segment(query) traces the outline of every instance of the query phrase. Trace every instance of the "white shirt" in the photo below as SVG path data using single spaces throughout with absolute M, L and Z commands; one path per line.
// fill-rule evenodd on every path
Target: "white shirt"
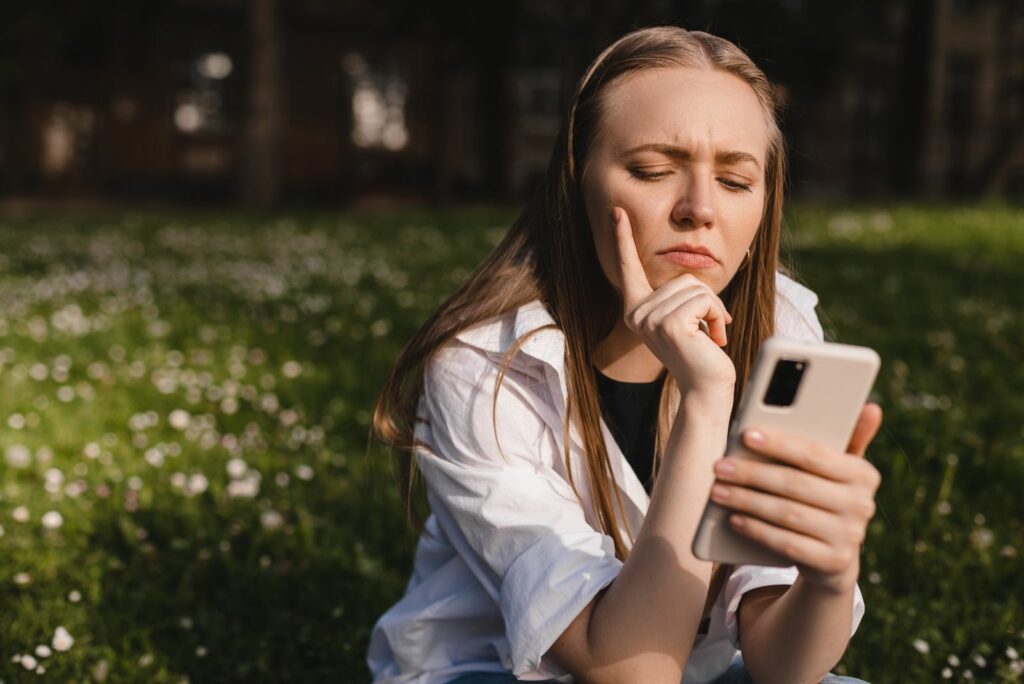
M 563 456 L 563 425 L 567 392 L 563 332 L 554 328 L 533 335 L 514 358 L 498 392 L 497 411 L 492 411 L 493 389 L 503 353 L 517 338 L 554 321 L 538 299 L 456 336 L 427 366 L 418 410 L 415 436 L 432 447 L 415 452 L 432 512 L 424 525 L 434 538 L 421 534 L 405 595 L 376 621 L 366 658 L 376 684 L 441 684 L 469 670 L 511 671 L 522 680 L 553 679 L 572 683 L 574 677 L 544 653 L 596 594 L 615 579 L 623 563 L 616 557 L 611 537 L 599 531 L 592 505 L 580 438 L 574 424 L 570 432 L 570 460 L 583 505 L 570 487 Z M 798 575 L 796 567 L 781 568 L 741 565 L 728 578 L 711 610 L 708 632 L 697 637 L 682 679 L 683 684 L 705 684 L 722 675 L 739 651 L 736 613 L 743 593 L 759 587 L 792 584 Z M 780 273 L 777 277 L 776 334 L 801 340 L 823 341 L 822 329 L 814 311 L 818 299 L 813 292 Z M 650 498 L 602 418 L 601 429 L 632 534 L 638 535 Z M 857 586 L 852 610 L 851 637 L 864 614 L 863 596 Z M 500 451 L 491 419 L 495 417 Z

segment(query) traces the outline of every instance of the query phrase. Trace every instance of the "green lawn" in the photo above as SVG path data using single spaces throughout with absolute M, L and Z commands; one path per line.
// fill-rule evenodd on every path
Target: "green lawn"
M 248 215 L 207 213 L 0 217 L 0 616 L 0 677 L 6 682 L 36 679 L 30 667 L 57 681 L 366 681 L 365 651 L 372 622 L 403 593 L 416 539 L 407 529 L 382 450 L 365 459 L 371 403 L 404 342 L 496 243 L 514 217 L 508 210 L 479 210 L 437 213 Z M 800 278 L 819 293 L 825 329 L 839 340 L 876 347 L 884 360 L 875 391 L 887 418 L 869 456 L 885 476 L 866 547 L 861 581 L 868 611 L 839 669 L 873 682 L 1020 681 L 1024 670 L 1024 581 L 1021 576 L 1024 463 L 1024 210 L 1002 207 L 864 207 L 852 210 L 802 205 L 790 211 L 788 246 Z

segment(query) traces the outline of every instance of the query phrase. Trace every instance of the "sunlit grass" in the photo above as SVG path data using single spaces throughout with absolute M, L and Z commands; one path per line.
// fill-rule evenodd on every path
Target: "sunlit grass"
M 500 210 L 266 217 L 237 214 L 133 214 L 86 217 L 34 216 L 0 219 L 0 586 L 0 671 L 6 681 L 21 681 L 42 669 L 43 678 L 148 682 L 366 680 L 365 649 L 373 620 L 401 595 L 409 576 L 415 537 L 406 529 L 395 484 L 380 460 L 373 469 L 364 459 L 372 401 L 404 342 L 498 241 L 515 214 Z M 1010 208 L 869 207 L 853 210 L 803 205 L 790 210 L 788 243 L 797 272 L 820 295 L 822 319 L 831 337 L 877 348 L 884 359 L 875 394 L 885 410 L 885 427 L 868 454 L 885 477 L 864 555 L 861 578 L 868 612 L 839 668 L 873 682 L 1018 681 L 1024 671 L 1020 565 L 1022 511 L 1016 483 L 1024 481 L 1024 323 L 1019 295 L 1024 288 L 1024 212 Z

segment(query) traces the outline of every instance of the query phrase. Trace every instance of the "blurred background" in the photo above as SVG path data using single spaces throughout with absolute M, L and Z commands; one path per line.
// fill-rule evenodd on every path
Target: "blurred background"
M 779 86 L 786 106 L 783 126 L 792 150 L 792 190 L 796 197 L 1024 197 L 1024 4 L 1010 0 L 902 0 L 849 3 L 717 0 L 621 0 L 487 3 L 461 2 L 278 0 L 6 1 L 0 38 L 0 186 L 4 195 L 26 197 L 235 202 L 263 208 L 296 201 L 336 205 L 381 197 L 433 202 L 522 199 L 543 171 L 563 112 L 585 65 L 616 37 L 637 26 L 667 22 L 721 33 L 742 46 Z
M 873 394 L 886 419 L 867 455 L 884 476 L 860 565 L 867 613 L 837 670 L 873 682 L 1024 682 L 1024 514 L 1019 495 L 1024 456 L 1024 4 L 1018 0 L 871 0 L 843 3 L 778 0 L 415 2 L 404 0 L 5 0 L 0 7 L 0 613 L 0 681 L 151 682 L 369 682 L 365 656 L 372 624 L 405 592 L 418 536 L 406 522 L 391 455 L 368 434 L 374 401 L 405 343 L 501 240 L 543 172 L 581 71 L 607 45 L 633 28 L 668 23 L 719 34 L 745 48 L 779 88 L 791 165 L 781 257 L 815 293 L 828 339 L 872 346 L 884 359 Z

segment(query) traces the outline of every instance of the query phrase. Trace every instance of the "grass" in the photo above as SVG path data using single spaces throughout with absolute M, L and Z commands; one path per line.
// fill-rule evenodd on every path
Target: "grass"
M 379 449 L 365 460 L 371 403 L 404 342 L 496 243 L 514 216 L 506 210 L 287 215 L 125 213 L 74 217 L 34 214 L 0 219 L 0 554 L 0 679 L 20 682 L 42 666 L 42 680 L 142 682 L 367 680 L 365 650 L 372 623 L 403 593 L 415 547 Z M 1024 480 L 1024 319 L 1019 298 L 1024 287 L 1024 211 L 1008 207 L 878 206 L 847 209 L 799 204 L 788 212 L 788 249 L 800 278 L 819 294 L 822 320 L 835 339 L 876 347 L 884 358 L 875 393 L 885 411 L 885 426 L 868 453 L 885 477 L 866 545 L 861 581 L 868 612 L 838 669 L 874 682 L 1020 681 L 1024 648 L 1023 581 L 1019 575 L 1023 513 L 1016 484 Z M 67 651 L 53 649 L 58 626 L 74 638 Z

